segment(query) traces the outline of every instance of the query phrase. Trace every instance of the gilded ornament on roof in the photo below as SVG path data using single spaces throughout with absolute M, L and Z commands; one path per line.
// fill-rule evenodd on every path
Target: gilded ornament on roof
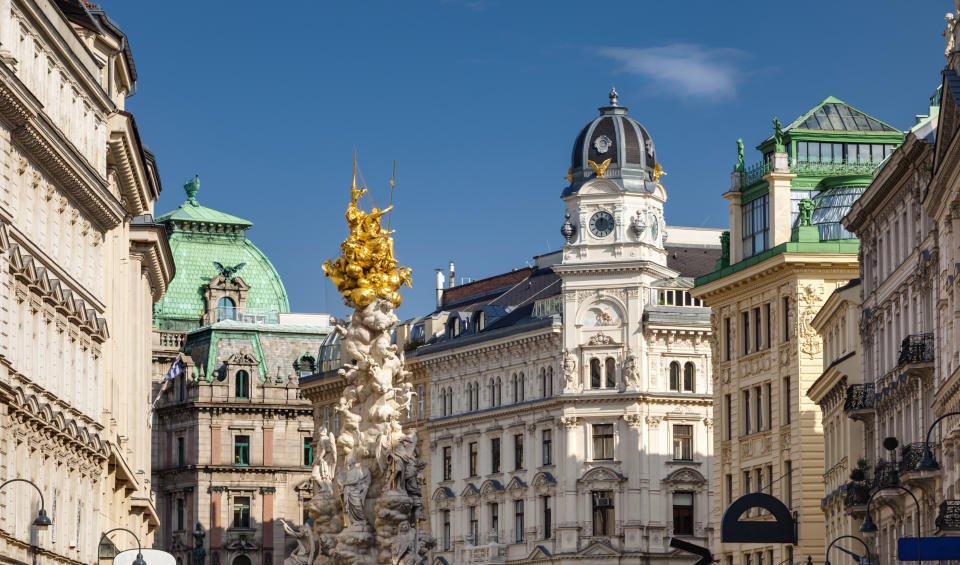
M 392 204 L 383 210 L 373 207 L 369 213 L 361 209 L 358 204 L 360 198 L 368 189 L 356 186 L 356 170 L 355 165 L 351 190 L 351 201 L 345 214 L 350 233 L 340 246 L 342 255 L 334 260 L 325 262 L 323 266 L 324 275 L 329 276 L 342 295 L 345 303 L 352 307 L 365 307 L 379 297 L 390 302 L 395 308 L 400 306 L 403 297 L 397 292 L 402 285 L 411 286 L 411 268 L 399 267 L 393 253 L 393 231 L 384 229 L 381 225 L 382 216 L 392 209 Z

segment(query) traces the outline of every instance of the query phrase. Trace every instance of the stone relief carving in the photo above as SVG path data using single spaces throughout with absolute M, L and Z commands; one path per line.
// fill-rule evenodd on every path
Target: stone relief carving
M 570 430 L 577 428 L 580 424 L 580 419 L 574 416 L 564 416 L 559 419 L 560 423 L 565 429 Z
M 613 340 L 610 336 L 608 336 L 602 333 L 598 333 L 590 338 L 588 342 L 589 345 L 609 345 L 615 342 Z
M 650 428 L 658 428 L 662 420 L 661 416 L 648 415 L 645 420 L 647 424 Z
M 628 426 L 632 429 L 640 429 L 643 422 L 643 418 L 638 414 L 625 414 L 623 417 Z
M 632 391 L 639 390 L 640 386 L 640 374 L 636 356 L 628 346 L 626 353 L 626 357 L 623 368 L 624 389 Z
M 797 301 L 799 313 L 797 323 L 797 334 L 800 345 L 800 351 L 812 359 L 822 350 L 822 343 L 819 335 L 816 330 L 812 327 L 811 323 L 823 302 L 823 288 L 818 286 L 806 285 L 800 291 L 797 297 Z
M 568 350 L 564 350 L 563 357 L 563 365 L 564 385 L 563 392 L 579 392 L 581 388 L 579 376 L 576 371 L 577 367 L 577 359 L 575 355 Z

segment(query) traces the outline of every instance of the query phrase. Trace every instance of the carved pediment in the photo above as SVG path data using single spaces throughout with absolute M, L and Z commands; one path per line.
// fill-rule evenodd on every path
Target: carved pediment
M 679 483 L 699 485 L 703 485 L 707 483 L 706 480 L 700 472 L 695 469 L 686 467 L 674 471 L 662 480 L 666 483 L 675 484 Z
M 580 481 L 584 482 L 589 481 L 621 481 L 626 480 L 624 476 L 612 470 L 605 467 L 596 467 L 586 472 L 581 478 Z
M 527 560 L 541 559 L 550 558 L 552 555 L 549 549 L 542 545 L 537 545 L 529 555 Z
M 250 286 L 246 284 L 242 278 L 238 276 L 234 276 L 230 278 L 225 277 L 223 274 L 219 274 L 208 283 L 209 288 L 224 290 L 246 291 L 250 289 Z
M 503 491 L 504 489 L 503 485 L 497 480 L 487 480 L 481 485 L 480 489 L 480 493 L 483 494 L 493 493 Z
M 532 482 L 533 486 L 537 487 L 541 486 L 552 485 L 556 485 L 556 480 L 551 473 L 547 472 L 539 472 L 534 478 Z
M 514 477 L 508 484 L 506 488 L 508 490 L 522 490 L 526 489 L 528 485 L 522 480 L 518 477 Z
M 462 491 L 460 496 L 463 497 L 476 496 L 480 494 L 480 490 L 472 483 L 468 483 Z
M 245 351 L 241 351 L 230 356 L 226 362 L 227 365 L 244 366 L 254 366 L 259 364 L 258 360 L 251 354 Z
M 226 549 L 234 551 L 254 551 L 260 548 L 258 544 L 250 540 L 248 540 L 246 535 L 241 535 L 227 541 L 224 545 Z
M 456 498 L 454 492 L 450 488 L 445 486 L 442 486 L 437 488 L 434 492 L 433 496 L 433 500 L 437 501 Z
M 595 541 L 576 555 L 581 556 L 593 557 L 610 556 L 616 556 L 621 554 L 607 543 L 600 541 Z

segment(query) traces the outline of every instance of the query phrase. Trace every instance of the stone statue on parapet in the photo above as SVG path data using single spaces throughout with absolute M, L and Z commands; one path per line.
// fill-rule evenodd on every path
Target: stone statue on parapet
M 954 13 L 947 13 L 944 17 L 947 25 L 941 35 L 944 36 L 946 42 L 944 54 L 948 60 L 955 47 L 956 37 L 956 32 L 958 20 Z

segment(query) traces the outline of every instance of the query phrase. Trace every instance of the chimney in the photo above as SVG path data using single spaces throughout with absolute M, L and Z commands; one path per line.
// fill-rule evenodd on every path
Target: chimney
M 444 280 L 443 269 L 439 268 L 440 269 L 435 269 L 436 273 L 436 306 L 438 311 L 442 305 L 442 300 L 444 284 Z
M 454 262 L 451 260 L 449 264 L 449 288 L 453 288 L 455 285 L 455 271 Z

